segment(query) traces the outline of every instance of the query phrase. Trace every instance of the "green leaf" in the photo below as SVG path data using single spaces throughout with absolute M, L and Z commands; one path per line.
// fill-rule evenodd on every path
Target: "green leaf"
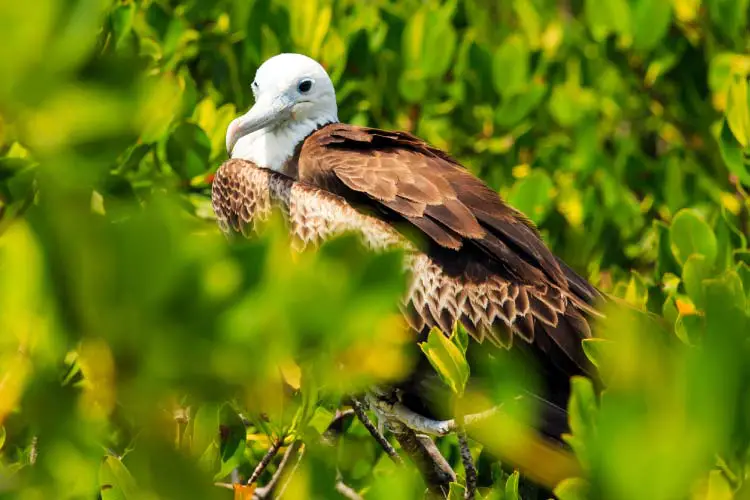
M 672 252 L 678 262 L 683 265 L 691 254 L 699 254 L 704 256 L 708 265 L 714 265 L 717 253 L 717 240 L 711 228 L 694 210 L 684 209 L 677 213 L 672 222 L 670 229 L 670 239 Z
M 313 413 L 312 417 L 309 420 L 308 425 L 315 429 L 318 434 L 323 434 L 326 430 L 334 418 L 334 414 L 325 408 L 320 406 L 318 406 Z
M 131 31 L 135 14 L 136 8 L 135 4 L 131 3 L 118 5 L 112 12 L 111 15 L 112 28 L 114 33 L 115 46 L 119 46 Z
M 648 288 L 640 274 L 635 271 L 631 271 L 631 277 L 626 288 L 624 299 L 631 304 L 643 308 L 645 307 L 648 301 Z
M 102 500 L 134 500 L 142 497 L 132 475 L 118 457 L 108 455 L 101 464 L 99 471 L 99 476 L 100 492 Z
M 500 94 L 507 97 L 520 93 L 525 90 L 529 82 L 529 50 L 525 40 L 521 37 L 516 35 L 512 35 L 505 40 L 497 49 L 494 55 L 492 66 L 493 68 L 493 81 L 496 91 Z
M 469 340 L 469 333 L 461 322 L 457 320 L 454 331 L 452 335 L 452 340 L 461 351 L 465 355 L 468 348 Z
M 747 317 L 745 310 L 747 304 L 741 278 L 736 272 L 729 272 L 718 278 L 705 281 L 705 302 L 707 339 L 716 344 L 723 345 L 723 349 L 736 349 L 736 343 L 740 338 L 744 341 L 747 331 Z
M 428 29 L 425 35 L 424 55 L 421 64 L 422 69 L 429 78 L 440 78 L 450 69 L 457 43 L 457 35 L 451 21 L 456 2 L 446 2 L 440 9 L 429 9 L 426 19 Z
M 462 395 L 469 375 L 469 366 L 464 355 L 459 348 L 444 335 L 439 328 L 433 327 L 429 333 L 427 342 L 423 342 L 419 344 L 421 349 L 425 354 L 433 367 L 455 394 Z
M 572 59 L 568 64 L 567 78 L 565 82 L 554 87 L 548 104 L 550 112 L 555 120 L 561 125 L 567 127 L 574 126 L 595 112 L 597 105 L 597 96 L 591 89 L 580 86 L 580 62 Z
M 571 398 L 569 404 L 569 418 L 571 431 L 575 434 L 586 434 L 591 432 L 595 425 L 595 420 L 597 412 L 597 402 L 595 393 L 592 382 L 588 378 L 577 376 L 571 377 Z
M 199 407 L 192 420 L 193 430 L 191 445 L 191 452 L 196 456 L 200 456 L 205 454 L 209 447 L 217 447 L 218 443 L 220 426 L 219 409 L 217 405 L 206 404 Z
M 672 11 L 671 2 L 662 0 L 636 0 L 632 5 L 633 46 L 638 50 L 650 50 L 657 46 L 667 32 L 671 22 L 671 13 Z
M 747 306 L 747 302 L 745 298 L 745 293 L 743 281 L 737 272 L 731 271 L 725 274 L 723 279 L 727 286 L 731 292 L 732 302 L 739 310 L 745 310 Z
M 748 19 L 747 13 L 750 0 L 712 0 L 706 2 L 711 20 L 726 36 L 732 37 L 739 33 L 746 26 Z
M 721 128 L 718 142 L 721 155 L 730 172 L 737 176 L 740 181 L 744 184 L 750 186 L 750 175 L 741 144 L 738 141 L 730 129 L 727 120 L 724 120 Z
M 539 47 L 542 31 L 542 24 L 540 16 L 533 3 L 529 0 L 514 0 L 513 5 L 514 10 L 519 20 L 525 35 L 532 47 L 537 48 Z
M 564 480 L 554 488 L 554 495 L 560 500 L 586 500 L 590 497 L 589 493 L 590 487 L 587 481 L 581 478 L 569 478 Z
M 679 312 L 676 305 L 676 298 L 673 296 L 667 296 L 662 306 L 662 315 L 668 324 L 674 325 L 677 320 L 679 316 Z
M 450 482 L 449 487 L 448 500 L 463 500 L 466 492 L 466 488 L 462 485 L 456 482 Z
M 586 0 L 584 11 L 587 25 L 595 40 L 599 41 L 603 41 L 609 34 L 614 33 L 624 36 L 631 36 L 631 12 L 627 0 Z
M 750 302 L 750 266 L 744 262 L 740 262 L 737 266 L 736 272 L 742 283 L 745 294 L 746 300 Z
M 1 451 L 5 443 L 7 435 L 5 427 L 0 425 L 0 449 Z
M 453 9 L 449 2 L 441 8 L 436 8 L 431 5 L 426 5 L 410 16 L 402 35 L 402 51 L 406 70 L 399 79 L 399 88 L 406 99 L 414 102 L 419 99 L 423 89 L 424 82 L 420 85 L 418 81 L 430 80 L 442 77 L 449 69 L 457 45 L 457 36 L 451 21 Z M 409 92 L 409 86 L 414 86 L 419 92 Z
M 728 482 L 723 472 L 719 470 L 714 470 L 709 473 L 708 485 L 707 485 L 705 497 L 701 497 L 707 500 L 731 500 L 735 498 L 733 489 Z
M 503 500 L 521 500 L 519 492 L 519 485 L 520 475 L 518 471 L 516 470 L 509 476 L 506 482 L 504 490 L 505 495 Z
M 728 125 L 734 136 L 743 148 L 747 148 L 750 143 L 750 104 L 748 101 L 748 81 L 746 76 L 736 75 L 733 79 L 728 91 L 726 111 L 726 120 Z
M 698 345 L 704 331 L 705 326 L 703 317 L 696 314 L 680 314 L 675 323 L 675 334 L 683 343 L 690 345 Z
M 167 143 L 167 158 L 170 164 L 181 177 L 188 180 L 204 173 L 210 168 L 209 160 L 211 152 L 211 143 L 205 132 L 196 124 L 184 122 L 173 131 Z
M 727 209 L 722 207 L 721 212 L 721 216 L 718 220 L 715 228 L 715 232 L 717 239 L 717 259 L 714 267 L 719 271 L 722 272 L 730 268 L 734 265 L 734 257 L 733 252 L 737 249 L 744 249 L 747 245 L 745 236 L 738 228 L 733 220 L 731 215 Z
M 547 85 L 540 83 L 532 82 L 527 90 L 521 93 L 512 95 L 508 97 L 504 97 L 501 106 L 495 111 L 495 122 L 502 127 L 510 127 L 516 125 L 537 107 L 542 101 L 547 89 Z
M 598 411 L 597 398 L 591 380 L 580 376 L 573 376 L 571 380 L 571 394 L 568 404 L 568 417 L 571 435 L 565 435 L 564 439 L 573 449 L 578 458 L 584 466 L 590 463 L 588 453 L 588 446 L 596 431 L 596 418 Z
M 550 177 L 545 170 L 538 169 L 534 169 L 530 174 L 517 182 L 513 187 L 508 197 L 508 202 L 514 207 L 521 211 L 537 224 L 541 224 L 546 218 L 553 206 L 553 197 L 554 185 Z
M 608 347 L 611 342 L 610 340 L 598 338 L 590 338 L 582 340 L 582 346 L 585 354 L 590 361 L 597 367 L 601 367 L 604 354 L 604 352 Z
M 427 90 L 427 83 L 424 74 L 418 69 L 416 70 L 410 70 L 401 74 L 398 81 L 398 88 L 401 95 L 406 101 L 415 103 L 421 101 L 424 97 Z
M 652 224 L 658 239 L 658 249 L 656 265 L 654 275 L 656 279 L 660 279 L 664 274 L 669 273 L 676 275 L 681 271 L 679 265 L 676 261 L 671 249 L 670 228 L 664 222 L 656 220 Z
M 221 428 L 220 452 L 221 466 L 220 470 L 214 477 L 215 480 L 220 480 L 230 474 L 233 469 L 240 465 L 243 457 L 246 445 L 246 432 L 244 424 L 242 420 L 233 408 L 228 404 L 224 404 L 220 410 Z
M 683 267 L 682 278 L 686 291 L 693 301 L 695 305 L 701 308 L 704 306 L 704 289 L 703 280 L 707 279 L 712 277 L 714 273 L 705 256 L 698 254 L 693 254 L 688 258 Z

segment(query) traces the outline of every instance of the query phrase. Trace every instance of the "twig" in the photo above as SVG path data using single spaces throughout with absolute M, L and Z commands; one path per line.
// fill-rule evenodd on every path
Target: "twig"
M 390 403 L 380 399 L 372 398 L 370 402 L 375 408 L 376 411 L 382 414 L 388 419 L 397 421 L 418 432 L 436 436 L 443 436 L 459 430 L 459 426 L 455 419 L 443 420 L 436 420 L 425 417 L 411 410 L 400 403 Z M 478 413 L 464 416 L 464 422 L 465 426 L 470 426 L 476 424 L 493 416 L 501 409 L 502 405 L 500 405 Z
M 477 482 L 477 472 L 471 453 L 468 443 L 468 439 L 464 429 L 460 428 L 457 432 L 461 457 L 464 466 L 466 479 L 466 488 L 464 498 L 467 500 L 474 500 L 476 494 Z
M 30 450 L 29 455 L 29 462 L 32 467 L 36 463 L 38 455 L 38 437 L 36 435 L 32 437 Z
M 280 439 L 275 440 L 267 452 L 253 471 L 250 477 L 247 482 L 248 485 L 255 483 L 273 459 L 277 454 L 283 442 L 283 438 L 278 438 Z
M 365 412 L 363 404 L 358 400 L 352 397 L 351 402 L 355 414 L 371 435 L 382 447 L 394 463 L 398 465 L 403 464 L 403 461 L 394 448 L 381 432 L 376 428 Z
M 350 500 L 363 500 L 363 498 L 353 489 L 347 485 L 341 480 L 337 480 L 335 487 L 336 491 L 346 498 Z
M 292 460 L 296 460 L 300 454 L 299 452 L 302 445 L 302 441 L 296 440 L 287 448 L 277 469 L 269 483 L 263 487 L 256 489 L 253 495 L 253 500 L 264 500 L 272 497 L 275 490 L 279 484 L 283 476 L 290 477 L 296 469 L 297 462 L 292 470 L 286 474 L 285 473 L 287 466 Z

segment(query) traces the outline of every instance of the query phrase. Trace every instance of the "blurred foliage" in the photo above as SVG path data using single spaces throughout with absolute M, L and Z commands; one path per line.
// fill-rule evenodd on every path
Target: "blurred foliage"
M 331 242 L 319 252 L 291 253 L 278 220 L 253 242 L 226 242 L 215 228 L 209 202 L 211 175 L 224 158 L 224 133 L 229 120 L 251 104 L 249 85 L 260 62 L 281 51 L 303 52 L 323 62 L 337 86 L 342 121 L 411 131 L 452 153 L 537 223 L 551 248 L 603 290 L 623 299 L 631 308 L 612 308 L 585 349 L 601 370 L 607 389 L 600 398 L 586 380 L 576 380 L 570 404 L 571 444 L 583 471 L 557 486 L 560 499 L 750 499 L 747 479 L 750 444 L 750 385 L 749 342 L 750 254 L 747 248 L 750 177 L 749 0 L 465 0 L 461 2 L 321 0 L 36 0 L 32 3 L 0 1 L 0 481 L 0 496 L 16 498 L 229 498 L 231 493 L 212 484 L 237 474 L 245 480 L 273 441 L 304 439 L 307 453 L 284 496 L 331 498 L 337 474 L 368 499 L 418 498 L 424 490 L 414 470 L 395 468 L 358 423 L 350 424 L 336 449 L 318 444 L 344 393 L 404 374 L 414 360 L 409 339 L 395 305 L 403 286 L 399 254 L 369 255 L 351 238 Z M 477 443 L 482 491 L 486 498 L 533 499 L 511 467 L 489 458 Z M 433 363 L 450 360 L 458 393 L 465 385 L 464 343 L 439 337 L 422 346 Z M 455 437 L 441 439 L 440 447 L 462 476 Z M 498 368 L 497 392 L 508 394 L 507 372 Z M 549 467 L 545 457 L 526 451 L 533 466 Z M 259 480 L 267 483 L 275 464 Z

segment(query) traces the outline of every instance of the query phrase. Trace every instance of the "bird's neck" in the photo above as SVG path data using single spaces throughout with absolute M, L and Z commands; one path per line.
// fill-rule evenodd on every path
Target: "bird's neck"
M 338 122 L 337 116 L 333 115 L 315 119 L 309 118 L 298 120 L 291 120 L 273 128 L 262 129 L 239 139 L 232 152 L 231 158 L 248 160 L 260 167 L 282 172 L 287 161 L 294 155 L 298 145 L 313 132 L 326 124 Z

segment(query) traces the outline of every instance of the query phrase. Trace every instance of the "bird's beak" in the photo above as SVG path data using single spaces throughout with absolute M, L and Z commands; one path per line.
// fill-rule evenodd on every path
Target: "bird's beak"
M 251 133 L 287 120 L 291 118 L 294 101 L 284 94 L 271 98 L 267 98 L 261 97 L 252 107 L 247 113 L 237 118 L 230 123 L 227 131 L 226 142 L 227 152 L 231 156 L 234 147 L 240 138 Z

